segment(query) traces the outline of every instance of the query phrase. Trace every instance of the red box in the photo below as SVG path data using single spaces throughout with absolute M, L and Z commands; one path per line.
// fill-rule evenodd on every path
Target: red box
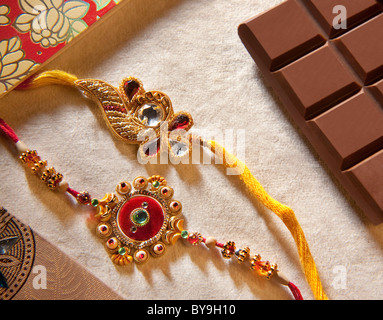
M 91 26 L 123 0 L 3 0 L 0 6 L 0 96 L 10 91 L 33 72 L 40 68 L 43 64 L 56 55 L 65 47 L 69 45 L 73 39 L 82 34 Z

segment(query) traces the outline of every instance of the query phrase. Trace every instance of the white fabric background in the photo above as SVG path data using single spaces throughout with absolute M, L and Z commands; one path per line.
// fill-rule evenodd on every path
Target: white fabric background
M 328 172 L 284 112 L 275 95 L 265 82 L 237 35 L 237 27 L 241 22 L 278 4 L 281 0 L 192 0 L 125 0 L 116 11 L 47 65 L 45 69 L 61 69 L 83 78 L 99 78 L 117 86 L 123 77 L 133 75 L 142 80 L 146 89 L 156 89 L 166 92 L 172 100 L 174 109 L 188 111 L 194 116 L 195 129 L 246 130 L 246 149 L 245 162 L 272 196 L 293 208 L 304 231 L 321 276 L 324 288 L 330 299 L 382 299 L 383 226 L 372 226 Z M 0 100 L 0 115 L 14 127 L 20 138 L 63 174 L 73 188 L 88 191 L 95 197 L 101 197 L 123 179 L 131 180 L 138 175 L 159 174 L 165 176 L 183 206 L 187 229 L 199 231 L 205 236 L 216 236 L 220 241 L 234 240 L 238 246 L 249 245 L 252 251 L 273 262 L 300 288 L 305 299 L 314 299 L 304 278 L 295 245 L 289 231 L 276 216 L 253 201 L 235 177 L 227 177 L 218 165 L 142 165 L 137 162 L 135 146 L 128 145 L 115 138 L 107 128 L 97 104 L 84 98 L 72 88 L 54 86 L 24 92 L 13 91 Z M 150 261 L 142 266 L 116 267 L 110 260 L 102 244 L 86 224 L 88 209 L 78 205 L 69 197 L 50 191 L 18 162 L 14 149 L 5 138 L 0 138 L 0 203 L 39 233 L 85 267 L 127 299 L 291 299 L 291 294 L 285 288 L 257 276 L 233 260 L 223 260 L 219 252 L 212 253 L 202 247 L 191 247 L 180 242 L 169 248 L 163 258 Z M 337 282 L 341 275 L 344 283 Z

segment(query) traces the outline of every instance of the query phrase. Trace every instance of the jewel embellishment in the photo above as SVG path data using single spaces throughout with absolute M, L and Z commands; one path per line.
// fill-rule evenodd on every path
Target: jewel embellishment
M 149 220 L 149 214 L 147 210 L 139 208 L 136 209 L 131 212 L 131 221 L 137 226 L 141 227 L 147 224 Z
M 140 83 L 134 80 L 127 80 L 123 85 L 123 89 L 125 93 L 129 100 L 131 100 L 138 91 L 140 87 Z
M 156 104 L 150 103 L 152 104 L 146 104 L 139 109 L 138 112 L 138 117 L 143 124 L 152 127 L 156 127 L 161 121 L 163 117 L 163 112 L 160 106 Z
M 94 201 L 97 210 L 96 217 L 99 221 L 96 230 L 97 235 L 106 240 L 105 245 L 113 262 L 119 265 L 125 265 L 135 262 L 140 264 L 148 260 L 150 256 L 159 257 L 165 253 L 166 245 L 173 244 L 179 239 L 183 230 L 183 219 L 178 218 L 182 211 L 180 201 L 172 199 L 173 190 L 162 176 L 152 176 L 148 178 L 142 177 L 135 178 L 132 183 L 123 182 L 116 186 L 117 194 L 109 193 L 99 200 Z
M 189 152 L 189 147 L 188 138 L 184 142 L 172 137 L 171 133 L 181 130 L 188 131 L 193 125 L 193 121 L 192 117 L 189 113 L 182 111 L 174 113 L 170 99 L 165 93 L 158 91 L 146 91 L 143 87 L 141 81 L 132 77 L 122 79 L 121 85 L 117 88 L 103 81 L 94 79 L 83 79 L 75 81 L 75 86 L 82 91 L 85 95 L 98 101 L 105 116 L 106 122 L 113 132 L 120 138 L 131 144 L 138 144 L 140 148 L 140 154 L 142 158 L 155 157 L 159 154 L 162 144 L 167 149 L 172 157 L 177 158 L 186 156 Z M 165 140 L 164 145 L 160 142 Z

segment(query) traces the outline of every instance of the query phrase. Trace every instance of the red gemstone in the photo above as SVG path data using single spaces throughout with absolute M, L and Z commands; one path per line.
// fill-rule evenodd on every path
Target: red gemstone
M 124 90 L 129 100 L 131 100 L 138 91 L 140 87 L 140 85 L 137 81 L 133 80 L 129 80 L 124 83 Z
M 176 117 L 172 122 L 169 127 L 169 131 L 175 130 L 178 129 L 186 129 L 189 124 L 190 120 L 188 116 L 184 114 L 180 114 L 176 116 Z
M 82 192 L 77 195 L 77 199 L 80 203 L 85 204 L 89 204 L 91 201 L 91 197 L 89 193 L 87 192 Z

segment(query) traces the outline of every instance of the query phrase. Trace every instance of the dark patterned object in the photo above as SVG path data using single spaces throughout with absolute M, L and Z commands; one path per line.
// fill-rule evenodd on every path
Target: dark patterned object
M 23 224 L 12 216 L 3 207 L 0 210 L 0 299 L 8 300 L 12 298 L 19 290 L 23 285 L 27 279 L 32 267 L 35 253 L 35 246 L 33 232 L 28 226 Z

